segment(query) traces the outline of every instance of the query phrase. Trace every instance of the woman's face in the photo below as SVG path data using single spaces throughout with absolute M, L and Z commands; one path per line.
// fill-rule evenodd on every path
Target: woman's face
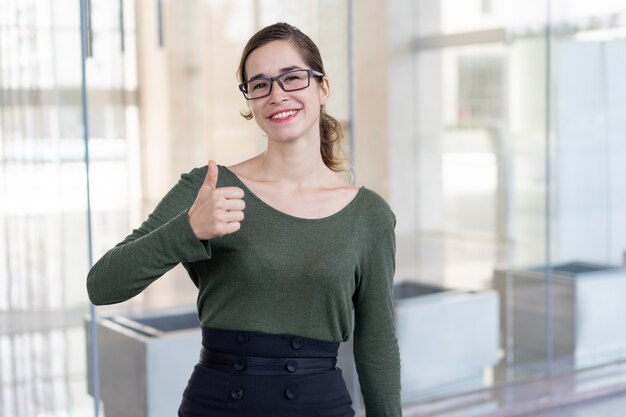
M 326 79 L 320 84 L 317 77 L 311 76 L 309 87 L 298 91 L 284 91 L 274 80 L 269 96 L 248 101 L 253 116 L 260 128 L 273 140 L 284 142 L 305 138 L 318 141 L 320 137 L 319 126 L 320 108 L 327 101 L 329 94 L 329 85 Z M 256 49 L 248 56 L 245 66 L 248 81 L 257 76 L 273 77 L 284 73 L 292 69 L 305 69 L 309 68 L 295 48 L 287 41 L 280 40 L 271 42 Z

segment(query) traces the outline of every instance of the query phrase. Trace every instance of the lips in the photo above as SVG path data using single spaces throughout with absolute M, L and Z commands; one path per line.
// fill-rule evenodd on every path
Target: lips
M 285 110 L 278 112 L 275 113 L 269 116 L 268 119 L 273 122 L 284 122 L 292 119 L 299 113 L 301 109 L 291 109 L 289 110 Z

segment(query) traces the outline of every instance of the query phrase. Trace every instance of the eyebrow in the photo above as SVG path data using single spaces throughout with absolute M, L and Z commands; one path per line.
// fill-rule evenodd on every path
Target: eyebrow
M 285 67 L 280 69 L 279 71 L 279 75 L 280 75 L 286 72 L 297 69 L 302 69 L 301 67 L 296 65 L 292 65 L 292 66 Z M 248 79 L 248 82 L 251 81 L 261 78 L 269 78 L 263 73 L 259 73 Z

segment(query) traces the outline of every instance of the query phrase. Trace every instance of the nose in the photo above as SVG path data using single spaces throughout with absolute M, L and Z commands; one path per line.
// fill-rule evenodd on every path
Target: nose
M 274 102 L 283 101 L 286 99 L 287 95 L 277 79 L 275 79 L 271 80 L 272 83 L 269 97 L 270 101 L 270 102 Z

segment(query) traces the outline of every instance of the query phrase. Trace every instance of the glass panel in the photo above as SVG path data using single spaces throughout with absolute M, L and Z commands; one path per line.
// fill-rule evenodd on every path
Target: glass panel
M 398 217 L 398 287 L 409 284 L 442 290 L 414 297 L 411 309 L 399 303 L 400 330 L 403 371 L 403 398 L 408 401 L 454 394 L 547 373 L 545 279 L 542 275 L 530 285 L 513 276 L 515 270 L 543 266 L 549 259 L 546 249 L 546 121 L 546 47 L 541 26 L 545 23 L 545 2 L 534 1 L 523 6 L 532 12 L 517 13 L 518 5 L 503 1 L 472 1 L 463 3 L 443 1 L 395 2 L 390 19 L 392 80 L 389 99 L 390 171 L 390 201 Z M 426 324 L 421 317 L 434 317 Z M 411 311 L 415 311 L 413 320 L 408 322 Z
M 87 60 L 88 104 L 89 117 L 90 175 L 93 250 L 95 260 L 128 233 L 130 226 L 130 216 L 138 210 L 140 196 L 134 194 L 139 183 L 138 174 L 140 167 L 134 162 L 139 144 L 136 71 L 135 31 L 125 24 L 134 16 L 127 14 L 134 10 L 134 1 L 92 1 L 93 56 Z M 121 21 L 122 17 L 124 21 L 124 52 L 122 46 Z
M 405 397 L 424 398 L 576 369 L 622 359 L 626 353 L 626 339 L 620 329 L 608 325 L 621 310 L 625 240 L 618 231 L 626 224 L 623 181 L 624 122 L 617 114 L 624 113 L 626 85 L 618 74 L 624 73 L 624 13 L 617 2 L 548 2 L 472 1 L 464 3 L 426 0 L 417 2 L 395 2 L 391 8 L 392 81 L 390 85 L 391 203 L 398 216 L 398 279 L 424 286 L 440 286 L 452 292 L 446 307 L 453 303 L 455 291 L 497 295 L 499 307 L 491 306 L 484 327 L 498 321 L 496 350 L 491 346 L 471 383 L 466 374 L 451 377 L 441 365 L 429 375 L 423 366 L 416 366 L 405 382 L 419 387 Z M 452 348 L 440 349 L 437 356 L 426 346 L 416 346 L 412 352 L 431 352 L 430 363 L 461 353 Z M 481 348 L 470 343 L 486 336 L 476 328 L 468 342 L 456 343 L 465 350 Z M 440 309 L 440 321 L 432 330 L 445 331 L 445 317 Z M 550 10 L 551 33 L 544 30 Z M 403 364 L 419 364 L 413 356 Z M 438 346 L 452 345 L 448 338 Z
M 87 393 L 86 349 L 83 320 L 88 311 L 88 301 L 83 282 L 88 269 L 87 197 L 80 95 L 81 81 L 78 6 L 77 1 L 2 1 L 0 16 L 0 287 L 0 363 L 1 373 L 0 382 L 1 414 L 6 416 L 93 415 L 93 402 Z
M 553 60 L 554 71 L 555 177 L 554 193 L 555 207 L 553 215 L 554 229 L 553 245 L 555 268 L 555 329 L 554 352 L 556 365 L 565 370 L 597 365 L 626 358 L 626 334 L 620 326 L 611 326 L 623 313 L 623 297 L 626 293 L 626 271 L 624 267 L 626 240 L 621 230 L 626 222 L 624 159 L 626 155 L 626 126 L 622 117 L 626 104 L 626 86 L 622 75 L 626 69 L 626 17 L 622 3 L 606 0 L 590 4 L 579 1 L 559 5 L 554 11 L 555 25 L 562 30 L 555 32 Z M 560 328 L 570 329 L 571 335 L 556 331 Z

